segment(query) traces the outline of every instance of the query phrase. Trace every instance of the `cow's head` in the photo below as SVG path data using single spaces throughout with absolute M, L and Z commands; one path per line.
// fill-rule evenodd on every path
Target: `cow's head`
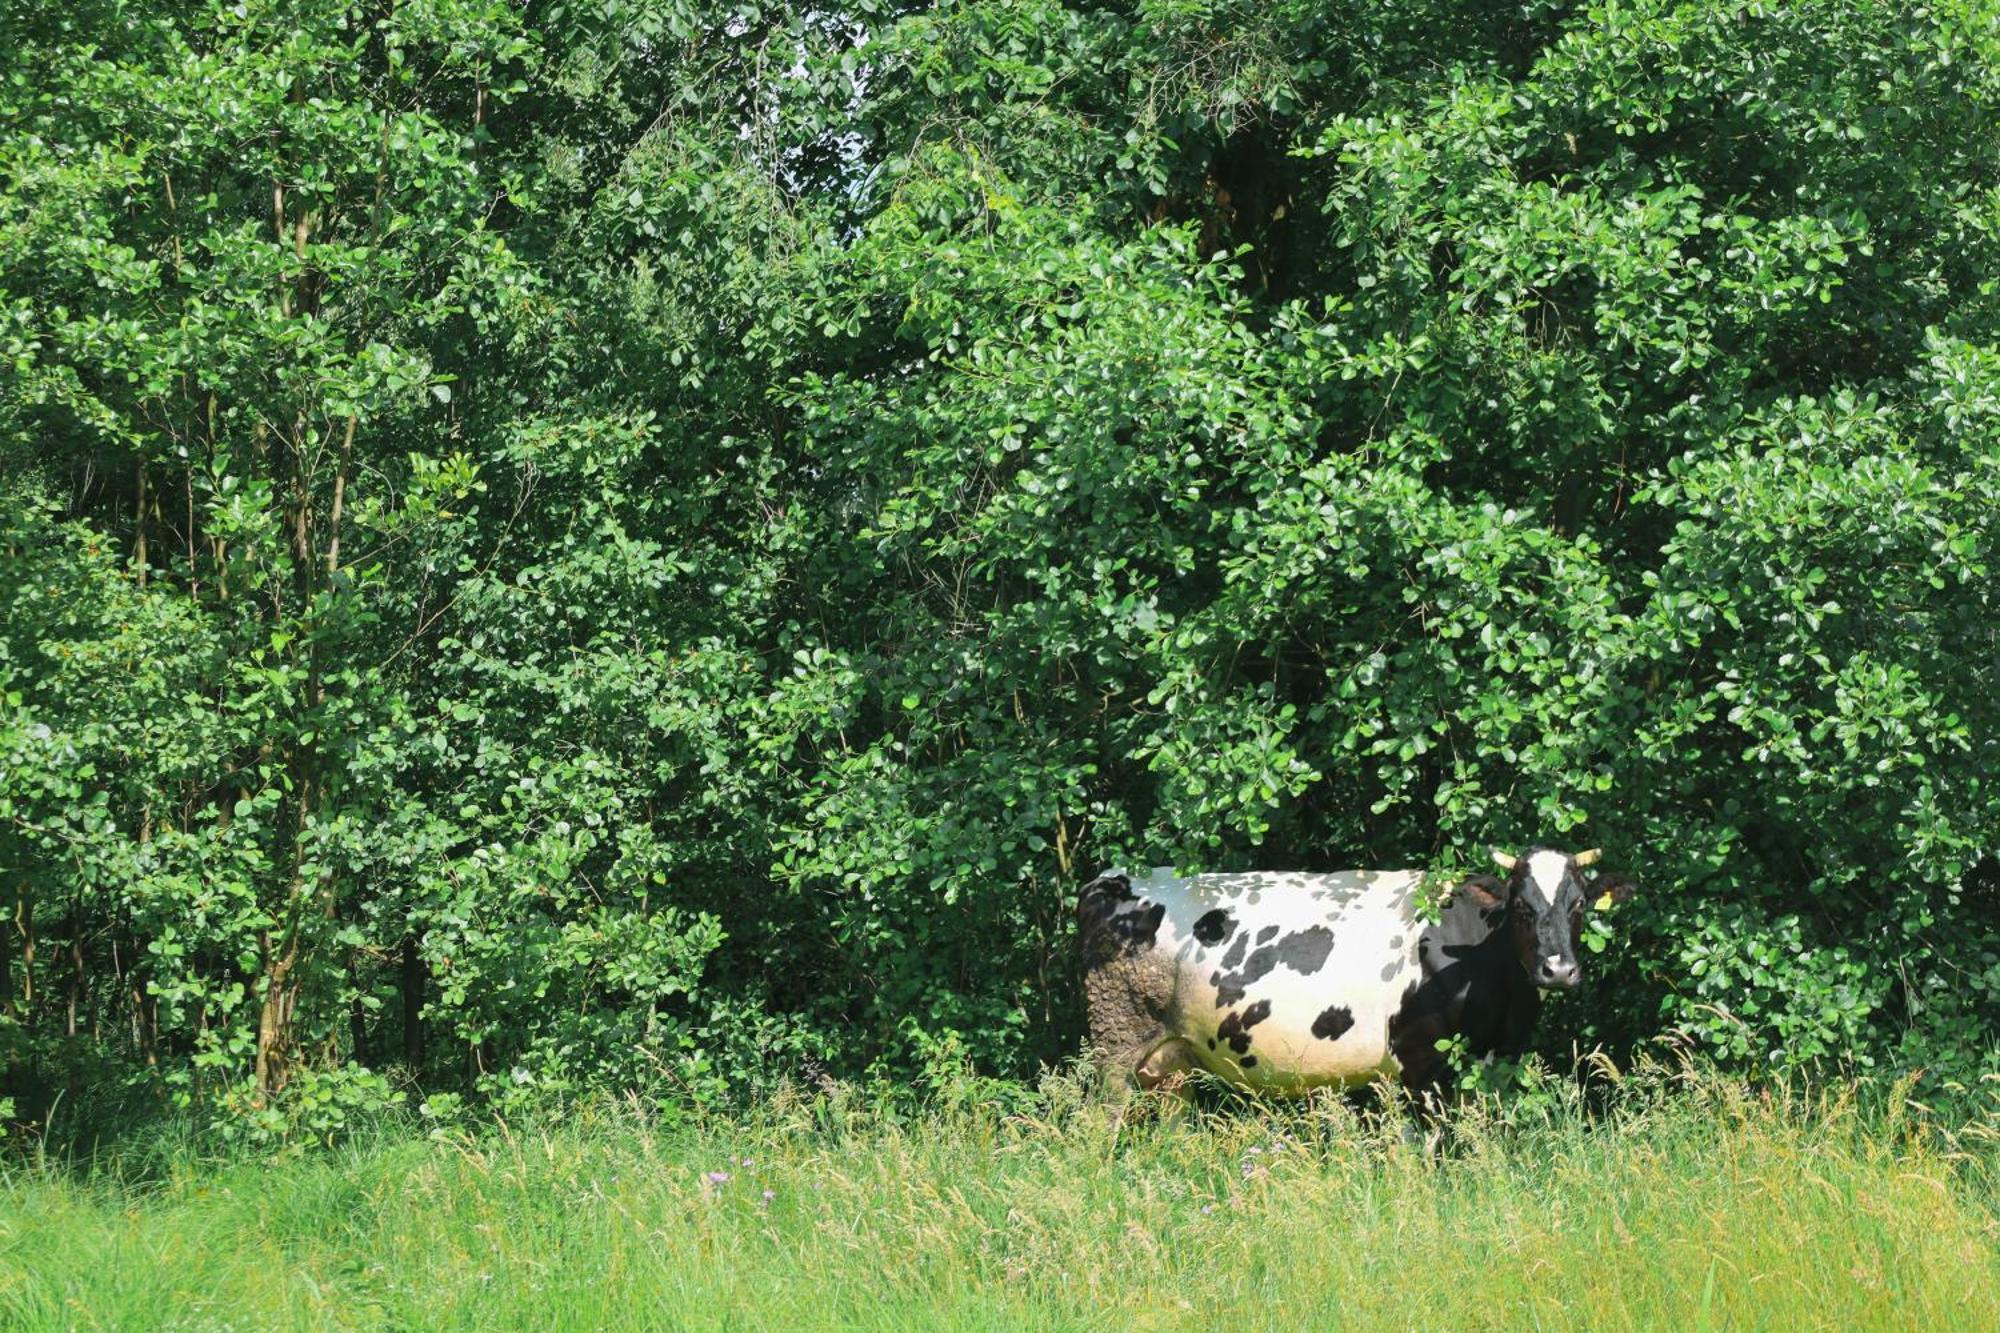
M 1581 978 L 1577 955 L 1585 910 L 1630 898 L 1632 887 L 1627 880 L 1587 871 L 1599 859 L 1599 848 L 1574 854 L 1536 846 L 1516 857 L 1494 848 L 1493 859 L 1507 874 L 1494 897 L 1506 905 L 1508 930 L 1524 972 L 1535 986 L 1547 989 L 1573 989 Z

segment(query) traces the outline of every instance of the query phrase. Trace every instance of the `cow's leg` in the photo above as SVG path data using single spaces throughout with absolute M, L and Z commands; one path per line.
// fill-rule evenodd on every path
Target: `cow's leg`
M 1399 1081 L 1406 1095 L 1408 1119 L 1403 1130 L 1405 1142 L 1416 1147 L 1420 1139 L 1427 1155 L 1436 1156 L 1445 1136 L 1443 1112 L 1453 1090 L 1453 1067 L 1436 1045 L 1444 1029 L 1434 1021 L 1392 1026 L 1392 1045 L 1400 1066 Z
M 1139 1087 L 1146 1090 L 1166 1092 L 1184 1097 L 1188 1096 L 1188 1075 L 1200 1066 L 1194 1046 L 1184 1038 L 1171 1037 L 1156 1045 L 1140 1059 L 1134 1069 L 1134 1078 Z
M 1123 1125 L 1135 1112 L 1145 1116 L 1184 1112 L 1193 1102 L 1190 1074 L 1200 1067 L 1193 1045 L 1185 1039 L 1160 1033 L 1151 1040 L 1107 1055 L 1100 1050 L 1098 1064 L 1107 1105 L 1114 1125 Z
M 1449 1064 L 1440 1056 L 1415 1067 L 1405 1067 L 1401 1077 L 1402 1086 L 1409 1095 L 1412 1106 L 1434 1110 L 1441 1108 L 1451 1095 L 1455 1080 Z

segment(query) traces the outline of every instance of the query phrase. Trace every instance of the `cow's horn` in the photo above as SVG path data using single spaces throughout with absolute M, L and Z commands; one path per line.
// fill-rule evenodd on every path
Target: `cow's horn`
M 1593 865 L 1601 858 L 1602 848 L 1593 848 L 1577 853 L 1574 859 L 1576 864 L 1580 867 L 1587 867 Z
M 1517 864 L 1517 858 L 1503 851 L 1499 847 L 1490 848 L 1493 861 L 1503 869 L 1511 872 Z

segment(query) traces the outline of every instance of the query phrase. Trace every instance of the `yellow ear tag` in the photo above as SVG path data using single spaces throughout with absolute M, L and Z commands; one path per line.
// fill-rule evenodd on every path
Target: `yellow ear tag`
M 1613 904 L 1613 894 L 1607 890 L 1593 905 L 1594 910 L 1601 911 L 1608 909 Z

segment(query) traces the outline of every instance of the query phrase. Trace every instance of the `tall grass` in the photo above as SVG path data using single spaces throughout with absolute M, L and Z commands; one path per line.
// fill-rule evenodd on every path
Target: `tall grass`
M 1248 1106 L 1118 1117 L 1056 1080 L 1025 1115 L 966 1107 L 902 1123 L 840 1102 L 774 1104 L 747 1118 L 664 1129 L 634 1115 L 601 1114 L 530 1134 L 501 1129 L 443 1141 L 396 1137 L 290 1161 L 215 1163 L 182 1156 L 155 1178 L 17 1165 L 0 1186 L 0 1328 L 277 1328 L 872 1329 L 1436 1327 L 1578 1329 L 2000 1327 L 2000 1187 L 1991 1114 L 1940 1132 L 1900 1097 L 1863 1111 L 1848 1094 L 1759 1093 L 1713 1078 L 1632 1080 L 1595 1116 L 1573 1099 L 1459 1112 L 1441 1152 L 1413 1140 L 1398 1117 L 1358 1114 L 1337 1101 L 1288 1110 Z

